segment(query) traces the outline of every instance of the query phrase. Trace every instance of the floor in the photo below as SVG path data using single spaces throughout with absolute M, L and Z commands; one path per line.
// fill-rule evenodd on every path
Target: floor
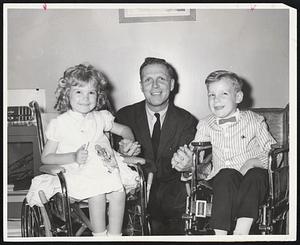
M 17 191 L 9 191 L 7 197 L 7 216 L 8 220 L 7 225 L 7 237 L 21 237 L 21 214 L 22 204 L 27 192 L 27 190 L 21 190 Z
M 7 224 L 8 229 L 7 230 L 7 237 L 21 237 L 21 223 L 19 219 L 10 219 Z

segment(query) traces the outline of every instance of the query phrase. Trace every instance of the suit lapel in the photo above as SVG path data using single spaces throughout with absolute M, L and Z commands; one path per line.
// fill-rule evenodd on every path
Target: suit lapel
M 147 117 L 145 109 L 145 101 L 142 101 L 144 102 L 140 104 L 139 111 L 137 117 L 137 126 L 139 133 L 140 131 L 139 135 L 141 136 L 141 140 L 143 141 L 142 145 L 144 145 L 146 149 L 152 149 L 152 145 L 150 133 Z M 153 158 L 153 155 L 152 156 Z

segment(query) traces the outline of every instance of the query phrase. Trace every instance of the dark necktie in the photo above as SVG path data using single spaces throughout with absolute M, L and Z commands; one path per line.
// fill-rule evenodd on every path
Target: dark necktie
M 236 122 L 236 117 L 234 116 L 232 117 L 231 117 L 223 119 L 219 119 L 218 122 L 219 125 L 222 124 L 229 122 Z
M 161 131 L 160 129 L 161 125 L 160 124 L 160 114 L 158 113 L 156 113 L 154 114 L 157 119 L 154 125 L 152 136 L 152 144 L 155 160 L 157 155 L 157 151 L 159 144 Z

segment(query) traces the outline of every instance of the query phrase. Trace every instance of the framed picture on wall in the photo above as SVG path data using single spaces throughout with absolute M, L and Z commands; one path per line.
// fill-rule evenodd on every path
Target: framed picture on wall
M 164 9 L 119 9 L 119 22 L 122 23 L 146 22 L 152 22 L 173 21 L 195 21 L 196 19 L 196 10 L 194 9 L 185 9 L 181 8 L 175 9 L 168 8 Z

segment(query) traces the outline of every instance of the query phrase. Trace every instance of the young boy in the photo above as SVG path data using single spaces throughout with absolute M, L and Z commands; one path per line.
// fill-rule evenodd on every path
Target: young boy
M 237 107 L 243 98 L 242 85 L 241 79 L 234 73 L 227 71 L 220 70 L 211 73 L 207 78 L 205 82 L 208 93 L 208 103 L 212 114 L 199 121 L 197 128 L 197 132 L 193 141 L 210 141 L 212 145 L 212 159 L 213 167 L 207 178 L 213 189 L 212 216 L 210 220 L 210 225 L 214 230 L 216 235 L 224 235 L 233 230 L 233 234 L 241 235 L 249 233 L 252 223 L 258 218 L 258 213 L 259 205 L 263 203 L 268 187 L 267 169 L 268 161 L 268 154 L 271 144 L 276 143 L 268 131 L 263 117 L 251 111 L 240 111 Z M 179 160 L 183 156 L 191 158 L 191 151 L 185 146 L 175 153 L 172 162 L 175 166 Z

